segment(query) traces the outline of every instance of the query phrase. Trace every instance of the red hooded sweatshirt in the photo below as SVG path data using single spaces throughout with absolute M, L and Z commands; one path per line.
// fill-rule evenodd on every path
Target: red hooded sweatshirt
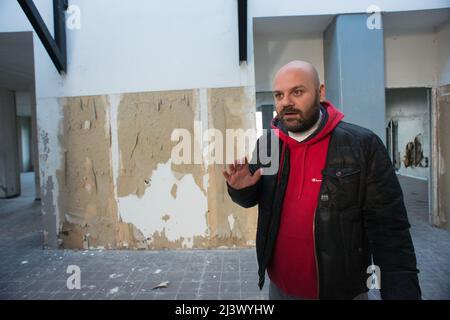
M 290 151 L 290 169 L 288 181 L 282 207 L 280 225 L 274 250 L 271 261 L 268 267 L 268 273 L 271 280 L 287 294 L 307 299 L 318 299 L 318 285 L 314 238 L 314 217 L 319 195 L 322 178 L 322 171 L 325 165 L 328 146 L 332 131 L 345 116 L 329 102 L 321 102 L 328 115 L 323 115 L 327 122 L 319 127 L 320 132 L 316 133 L 313 137 L 302 142 L 297 141 L 281 130 L 275 130 L 276 134 L 283 142 L 283 147 L 279 172 L 281 172 L 284 155 L 287 147 Z M 272 128 L 279 129 L 275 125 L 272 121 Z

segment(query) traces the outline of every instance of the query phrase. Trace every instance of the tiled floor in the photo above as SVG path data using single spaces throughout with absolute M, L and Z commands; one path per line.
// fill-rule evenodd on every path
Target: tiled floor
M 42 240 L 40 203 L 33 201 L 33 192 L 29 190 L 21 197 L 0 201 L 0 299 L 214 299 L 267 299 L 268 284 L 261 292 L 257 286 L 257 267 L 254 249 L 236 250 L 119 251 L 94 251 L 42 250 L 41 246 Z M 450 299 L 450 233 L 427 225 L 426 194 L 426 183 L 408 178 L 401 178 L 412 226 L 412 233 L 417 253 L 424 299 Z M 81 271 L 81 290 L 68 290 L 66 280 L 71 275 L 66 272 L 69 265 L 79 266 Z M 154 290 L 153 287 L 165 281 L 169 281 L 168 287 Z M 369 297 L 374 300 L 379 297 L 378 291 L 371 291 Z M 24 183 L 30 183 L 32 178 L 30 174 L 23 175 Z
M 404 192 L 404 196 L 411 226 L 411 234 L 412 236 L 417 258 L 419 272 L 419 279 L 423 295 L 423 299 L 450 299 L 450 232 L 445 230 L 432 227 L 428 222 L 428 199 L 427 182 L 400 176 L 400 181 Z
M 153 252 L 104 252 L 46 251 L 33 250 L 23 255 L 20 262 L 13 257 L 5 261 L 14 261 L 14 265 L 23 261 L 29 262 L 17 268 L 2 266 L 3 276 L 0 283 L 1 292 L 0 298 L 57 299 L 61 298 L 74 299 L 247 299 L 263 299 L 266 292 L 260 293 L 256 285 L 257 281 L 255 273 L 244 269 L 256 270 L 253 250 L 219 251 L 175 251 Z M 68 264 L 80 266 L 82 272 L 81 283 L 81 290 L 68 290 L 66 284 L 66 268 Z M 154 287 L 165 281 L 170 281 L 168 288 L 153 290 Z M 224 271 L 232 269 L 236 271 Z

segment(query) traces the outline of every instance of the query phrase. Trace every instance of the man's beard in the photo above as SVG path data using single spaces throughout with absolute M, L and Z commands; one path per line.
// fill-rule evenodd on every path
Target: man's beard
M 305 119 L 302 112 L 300 110 L 293 107 L 288 107 L 282 110 L 279 116 L 279 118 L 282 124 L 287 130 L 295 133 L 299 133 L 307 131 L 313 127 L 317 122 L 320 116 L 320 99 L 317 95 L 313 105 L 313 112 L 310 117 Z M 283 117 L 288 113 L 292 113 L 291 114 L 295 113 L 300 115 L 300 119 L 292 119 L 288 121 Z

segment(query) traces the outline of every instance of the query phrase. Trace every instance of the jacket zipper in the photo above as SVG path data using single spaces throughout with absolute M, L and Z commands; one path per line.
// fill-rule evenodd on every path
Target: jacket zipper
M 280 167 L 278 173 L 276 185 L 276 192 L 274 198 L 274 202 L 278 200 L 281 184 L 282 171 L 285 170 L 284 162 L 285 162 L 284 152 L 285 152 L 284 144 L 283 143 L 282 155 L 282 159 L 280 162 Z M 269 234 L 272 229 L 274 223 L 274 219 L 271 219 L 268 230 L 267 229 L 267 234 Z M 268 262 L 264 261 L 263 260 L 264 267 L 264 271 L 267 267 Z M 264 254 L 266 254 L 267 244 L 268 243 L 266 243 L 263 250 Z M 276 207 L 281 207 L 282 202 L 281 200 L 281 204 Z M 278 214 L 281 214 L 281 208 L 280 209 L 280 213 Z

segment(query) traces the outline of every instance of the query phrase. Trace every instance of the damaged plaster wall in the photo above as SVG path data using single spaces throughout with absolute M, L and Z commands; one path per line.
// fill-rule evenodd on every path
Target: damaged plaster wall
M 119 158 L 118 191 L 120 214 L 124 220 L 132 223 L 138 227 L 148 239 L 151 249 L 168 248 L 177 248 L 208 247 L 206 218 L 207 206 L 206 189 L 202 182 L 205 171 L 203 163 L 174 165 L 171 160 L 172 149 L 178 141 L 171 141 L 172 131 L 177 128 L 185 129 L 194 137 L 194 121 L 201 121 L 199 101 L 195 90 L 124 94 L 118 106 L 118 138 Z M 199 140 L 191 142 L 191 155 L 196 143 L 199 147 Z
M 235 244 L 239 246 L 253 245 L 256 232 L 257 211 L 255 207 L 249 209 L 245 209 L 233 203 L 228 194 L 226 185 L 222 174 L 223 166 L 218 164 L 209 164 L 208 169 L 210 181 L 210 187 L 208 190 L 208 195 L 209 213 L 208 218 L 211 231 L 211 236 L 216 239 L 217 246 Z M 255 124 L 255 96 L 251 93 L 249 89 L 245 88 L 221 88 L 208 90 L 208 108 L 209 122 L 210 126 L 220 130 L 225 137 L 225 133 L 226 129 L 241 129 L 254 128 Z M 227 149 L 226 152 L 233 152 L 238 158 L 243 155 L 236 154 L 236 150 L 231 150 Z M 246 154 L 251 154 L 253 147 L 249 146 Z M 227 156 L 224 149 L 224 159 Z M 235 158 L 232 153 L 231 158 Z
M 139 197 L 143 196 L 146 188 L 150 186 L 152 182 L 149 176 L 157 167 L 158 163 L 166 163 L 170 158 L 172 149 L 177 143 L 171 141 L 172 131 L 176 128 L 187 129 L 194 137 L 194 120 L 201 121 L 196 115 L 197 107 L 193 89 L 189 91 L 180 91 L 130 94 L 124 95 L 118 109 L 118 131 L 120 154 L 120 170 L 118 184 L 118 196 L 122 197 L 131 194 L 135 194 Z M 203 171 L 200 166 L 186 168 L 176 167 L 177 172 L 189 172 L 196 169 L 197 184 L 201 187 L 201 178 Z
M 62 128 L 61 124 L 63 119 L 62 110 L 62 106 L 58 103 L 58 99 L 37 99 L 38 144 L 39 164 L 41 187 L 41 196 L 44 233 L 44 247 L 49 247 L 56 248 L 58 245 L 59 215 L 58 201 L 59 193 L 59 182 L 56 176 L 56 171 L 61 167 L 61 148 L 59 142 L 58 137 Z
M 430 174 L 429 165 L 423 167 L 419 166 L 413 166 L 405 167 L 404 158 L 405 160 L 406 147 L 409 142 L 414 142 L 414 138 L 420 134 L 422 138 L 422 148 L 424 157 L 430 159 L 431 154 L 430 145 L 430 118 L 428 100 L 429 89 L 425 88 L 397 88 L 386 90 L 386 127 L 388 122 L 392 120 L 398 122 L 398 136 L 397 147 L 400 154 L 399 158 L 400 162 L 400 167 L 398 171 L 400 174 L 417 178 L 428 180 Z
M 450 160 L 450 140 L 447 138 L 450 137 L 450 85 L 438 87 L 437 94 L 437 106 L 438 120 L 437 124 L 438 140 L 437 157 L 438 155 L 437 180 L 438 204 L 437 216 L 434 220 L 435 224 L 441 227 L 443 227 L 450 231 L 450 200 L 449 196 L 450 192 L 450 171 L 448 167 Z
M 225 180 L 222 175 L 223 164 L 206 163 L 202 153 L 207 141 L 203 141 L 203 133 L 210 128 L 219 129 L 226 138 L 225 129 L 245 129 L 254 128 L 254 92 L 246 86 L 222 89 L 202 89 L 49 99 L 44 106 L 51 104 L 53 111 L 53 126 L 42 118 L 40 124 L 40 155 L 45 164 L 42 168 L 44 211 L 49 213 L 45 222 L 48 239 L 58 239 L 60 247 L 71 248 L 142 249 L 240 247 L 254 245 L 256 229 L 256 208 L 244 209 L 233 203 L 227 193 Z M 191 152 L 194 163 L 178 164 L 171 160 L 172 149 L 180 141 L 171 141 L 171 136 L 175 128 L 186 129 L 192 135 Z M 195 150 L 200 150 L 200 158 L 195 157 Z
M 60 99 L 63 111 L 62 132 L 60 139 L 62 155 L 61 166 L 57 173 L 59 188 L 58 204 L 60 221 L 59 226 L 60 244 L 65 248 L 123 248 L 125 243 L 131 246 L 137 246 L 145 241 L 139 231 L 135 229 L 133 225 L 122 222 L 119 218 L 114 190 L 111 156 L 111 137 L 109 117 L 110 107 L 107 96 L 96 96 L 94 97 L 77 97 Z
M 222 175 L 223 164 L 207 164 L 202 157 L 199 162 L 188 164 L 173 164 L 171 157 L 172 148 L 179 142 L 170 140 L 173 129 L 179 128 L 186 129 L 192 136 L 191 153 L 191 161 L 195 162 L 195 150 L 202 150 L 206 146 L 202 135 L 210 128 L 219 129 L 225 138 L 225 129 L 241 128 L 240 129 L 254 128 L 254 102 L 251 97 L 252 93 L 246 88 L 230 88 L 226 89 L 201 89 L 181 91 L 128 94 L 122 97 L 118 111 L 118 141 L 120 153 L 118 185 L 119 209 L 121 217 L 137 226 L 148 239 L 149 247 L 153 249 L 168 248 L 204 248 L 242 246 L 254 245 L 256 222 L 256 209 L 244 210 L 232 202 L 226 191 L 226 185 Z M 196 127 L 195 123 L 200 124 L 200 128 Z

